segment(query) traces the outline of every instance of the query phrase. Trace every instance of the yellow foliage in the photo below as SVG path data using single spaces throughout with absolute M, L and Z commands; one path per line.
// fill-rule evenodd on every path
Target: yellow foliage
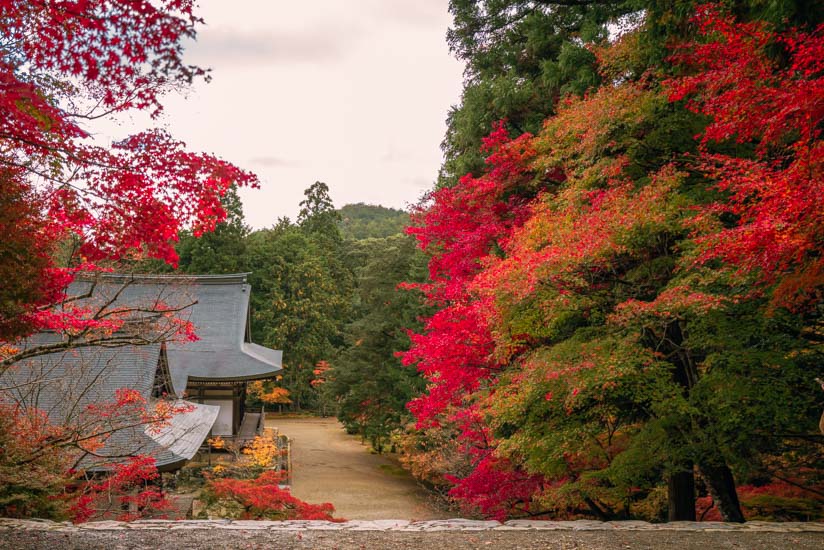
M 243 449 L 243 453 L 251 457 L 251 461 L 253 465 L 268 468 L 274 466 L 278 453 L 276 442 L 271 436 L 263 436 L 257 435 L 247 447 Z
M 0 359 L 5 359 L 14 355 L 18 353 L 19 349 L 10 345 L 6 344 L 0 344 Z

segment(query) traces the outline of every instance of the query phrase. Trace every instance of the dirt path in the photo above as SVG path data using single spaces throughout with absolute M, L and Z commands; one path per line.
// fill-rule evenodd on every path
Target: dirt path
M 409 519 L 414 520 L 441 519 L 449 516 L 434 507 L 429 496 L 408 474 L 387 457 L 370 454 L 367 446 L 361 445 L 358 438 L 347 435 L 338 421 L 330 418 L 277 418 L 267 418 L 266 427 L 277 428 L 292 439 L 293 464 L 292 495 L 311 503 L 330 502 L 336 507 L 335 516 L 350 519 Z

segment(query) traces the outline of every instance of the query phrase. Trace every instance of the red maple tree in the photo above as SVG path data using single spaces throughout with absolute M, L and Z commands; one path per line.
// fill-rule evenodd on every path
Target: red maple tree
M 207 499 L 223 499 L 237 502 L 244 510 L 241 519 L 294 520 L 292 519 L 308 520 L 345 521 L 333 517 L 334 507 L 331 503 L 311 504 L 292 496 L 289 490 L 281 486 L 284 476 L 283 472 L 267 470 L 255 479 L 237 479 L 233 478 L 213 479 L 208 482 Z
M 257 177 L 211 155 L 188 152 L 183 144 L 161 130 L 144 131 L 107 146 L 96 142 L 86 127 L 90 121 L 131 111 L 146 111 L 155 116 L 160 113 L 162 93 L 208 75 L 203 69 L 183 63 L 181 40 L 193 37 L 200 19 L 193 13 L 194 1 L 166 0 L 159 2 L 115 0 L 18 1 L 2 0 L 0 6 L 0 190 L 4 198 L 0 226 L 4 235 L 3 256 L 17 261 L 3 262 L 4 304 L 0 313 L 0 340 L 8 341 L 43 328 L 56 329 L 61 322 L 50 315 L 51 306 L 65 298 L 63 292 L 77 270 L 91 271 L 123 258 L 154 257 L 175 264 L 174 242 L 181 228 L 190 227 L 197 233 L 210 230 L 226 216 L 219 199 L 232 184 L 257 186 Z
M 712 119 L 702 136 L 700 165 L 726 197 L 706 207 L 696 225 L 703 225 L 707 218 L 729 215 L 736 223 L 698 237 L 702 248 L 698 263 L 720 260 L 735 269 L 738 275 L 754 277 L 758 282 L 775 287 L 772 298 L 775 305 L 797 309 L 821 302 L 824 283 L 824 239 L 824 142 L 820 139 L 824 130 L 824 25 L 807 32 L 795 29 L 778 34 L 763 21 L 741 22 L 709 3 L 701 7 L 693 21 L 698 26 L 702 40 L 684 44 L 672 60 L 688 68 L 693 73 L 667 82 L 671 101 L 686 99 L 687 107 Z M 735 156 L 713 152 L 711 144 L 727 141 L 754 146 L 754 156 Z
M 473 473 L 463 480 L 451 475 L 445 478 L 455 485 L 450 494 L 494 517 L 504 517 L 510 508 L 532 493 L 523 489 L 524 484 L 534 487 L 541 479 L 515 470 L 505 461 L 496 460 L 492 455 L 494 444 L 489 430 L 467 398 L 484 385 L 492 385 L 503 363 L 495 354 L 495 342 L 489 316 L 495 304 L 490 296 L 480 297 L 472 291 L 472 282 L 484 268 L 484 261 L 505 246 L 514 228 L 523 224 L 529 214 L 529 198 L 532 193 L 533 174 L 529 162 L 535 154 L 529 133 L 511 140 L 502 121 L 484 141 L 483 150 L 487 155 L 487 170 L 479 178 L 468 174 L 455 187 L 439 189 L 413 215 L 413 225 L 407 231 L 417 238 L 421 248 L 432 254 L 429 266 L 431 283 L 416 285 L 439 310 L 425 321 L 423 334 L 410 334 L 411 348 L 402 355 L 403 364 L 416 366 L 429 382 L 426 393 L 407 404 L 417 421 L 417 428 L 437 427 L 443 423 L 457 426 L 461 450 L 471 462 Z M 488 498 L 488 489 L 493 486 L 507 488 Z
M 466 175 L 454 187 L 436 190 L 413 218 L 411 232 L 430 256 L 430 283 L 421 286 L 437 311 L 426 320 L 422 334 L 413 334 L 403 362 L 416 365 L 429 382 L 426 392 L 408 405 L 418 421 L 420 457 L 450 470 L 429 476 L 451 482 L 451 495 L 486 515 L 497 517 L 527 512 L 531 502 L 556 506 L 564 497 L 575 501 L 568 509 L 579 514 L 578 501 L 589 499 L 589 513 L 608 518 L 618 500 L 596 476 L 626 449 L 643 420 L 633 414 L 645 403 L 627 407 L 625 399 L 647 399 L 645 387 L 659 369 L 667 385 L 680 364 L 666 360 L 661 345 L 671 328 L 749 299 L 755 307 L 765 295 L 773 306 L 797 311 L 820 305 L 824 283 L 824 147 L 824 27 L 778 33 L 764 22 L 742 22 L 710 5 L 700 6 L 692 34 L 671 59 L 670 69 L 686 73 L 661 83 L 651 71 L 635 82 L 612 78 L 583 97 L 562 100 L 540 134 L 510 140 L 499 125 L 486 141 L 487 167 L 483 175 Z M 657 157 L 653 163 L 640 163 L 626 143 L 647 135 L 659 115 L 680 100 L 697 116 L 690 121 L 703 125 L 697 155 Z M 742 520 L 732 474 L 724 482 L 703 456 L 700 466 L 725 520 Z M 435 457 L 437 444 L 451 454 L 455 438 L 465 461 Z M 636 265 L 663 266 L 677 255 L 678 267 L 648 270 L 649 279 L 640 278 Z M 711 189 L 694 194 L 686 190 L 697 180 Z M 654 349 L 636 335 L 656 334 Z M 448 435 L 446 444 L 428 433 L 439 430 Z M 568 337 L 597 330 L 598 337 Z M 530 471 L 548 472 L 546 479 Z
M 69 341 L 88 339 L 83 345 L 104 344 L 107 337 L 116 338 L 133 312 L 83 307 L 65 292 L 77 273 L 109 270 L 120 261 L 154 257 L 174 265 L 177 261 L 174 244 L 184 227 L 197 234 L 212 230 L 226 215 L 220 199 L 231 186 L 258 186 L 257 176 L 211 155 L 191 152 L 164 130 L 145 130 L 111 144 L 100 143 L 88 129 L 94 120 L 143 111 L 155 118 L 161 113 L 163 94 L 209 76 L 205 70 L 183 62 L 183 39 L 194 38 L 199 19 L 193 0 L 0 0 L 0 234 L 0 281 L 0 359 L 3 370 L 22 357 L 36 354 L 30 346 L 20 346 L 20 340 L 40 330 L 55 331 Z M 46 469 L 71 467 L 71 454 L 61 452 L 67 446 L 93 446 L 100 435 L 87 426 L 51 426 L 43 418 L 28 435 L 19 430 L 41 416 L 38 411 L 18 411 L 0 434 L 16 454 L 10 464 L 43 463 Z M 132 464 L 118 467 L 113 477 L 70 492 L 76 519 L 87 519 L 95 493 L 150 480 L 153 474 L 152 460 L 138 456 Z M 101 403 L 98 411 L 87 411 L 104 423 L 122 415 L 123 408 L 146 408 L 124 387 L 111 404 Z M 159 303 L 152 313 L 165 325 L 163 338 L 194 338 L 190 323 L 174 320 L 174 310 Z M 136 496 L 138 507 L 152 508 L 160 496 L 143 492 Z M 153 423 L 158 411 L 148 409 L 135 420 L 143 425 Z M 50 474 L 74 484 L 79 475 L 73 472 L 53 470 Z

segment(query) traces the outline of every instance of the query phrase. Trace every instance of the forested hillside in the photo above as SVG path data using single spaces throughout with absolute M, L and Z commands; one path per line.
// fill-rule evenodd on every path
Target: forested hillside
M 361 203 L 345 205 L 339 209 L 341 220 L 339 224 L 342 236 L 349 239 L 383 238 L 402 233 L 409 222 L 409 213 L 400 210 Z

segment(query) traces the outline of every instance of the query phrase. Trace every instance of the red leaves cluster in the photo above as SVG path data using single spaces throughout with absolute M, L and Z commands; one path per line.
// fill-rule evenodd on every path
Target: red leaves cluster
M 191 82 L 193 78 L 207 74 L 203 69 L 185 64 L 181 58 L 182 49 L 181 40 L 195 37 L 194 25 L 203 21 L 194 14 L 195 1 L 187 0 L 134 1 L 120 0 L 66 0 L 56 1 L 30 0 L 25 2 L 2 0 L 0 4 L 0 18 L 6 20 L 4 34 L 16 49 L 15 53 L 24 58 L 39 70 L 68 75 L 108 109 L 122 110 L 130 108 L 160 110 L 159 96 L 178 82 Z
M 111 0 L 97 1 L 77 0 L 54 2 L 1 0 L 0 5 L 0 33 L 5 37 L 0 64 L 0 186 L 4 197 L 0 226 L 4 233 L 3 256 L 15 253 L 26 277 L 12 277 L 10 288 L 21 289 L 0 309 L 0 340 L 11 340 L 43 328 L 55 329 L 60 319 L 41 319 L 44 310 L 61 299 L 61 293 L 77 270 L 94 270 L 96 265 L 127 258 L 154 257 L 175 265 L 174 242 L 180 229 L 191 228 L 196 234 L 212 230 L 226 215 L 219 200 L 231 185 L 257 186 L 257 177 L 213 156 L 186 151 L 184 145 L 161 130 L 145 131 L 105 148 L 92 142 L 83 122 L 131 110 L 161 111 L 160 96 L 171 88 L 186 85 L 206 71 L 183 63 L 181 39 L 192 38 L 200 19 L 193 14 L 193 2 L 186 0 L 139 1 Z M 57 268 L 53 259 L 58 250 L 72 257 L 62 260 L 73 269 Z
M 431 382 L 427 394 L 413 401 L 409 406 L 421 423 L 430 422 L 448 406 L 459 404 L 463 395 L 476 389 L 481 381 L 489 378 L 498 366 L 491 354 L 494 348 L 492 336 L 483 310 L 490 305 L 489 301 L 477 300 L 471 296 L 469 284 L 482 268 L 482 260 L 504 244 L 513 228 L 523 223 L 528 212 L 522 190 L 528 187 L 532 178 L 528 163 L 535 153 L 528 134 L 511 141 L 502 121 L 484 142 L 488 171 L 478 178 L 468 175 L 461 178 L 459 185 L 434 191 L 428 208 L 421 207 L 413 216 L 413 225 L 407 232 L 416 236 L 422 249 L 434 253 L 429 265 L 432 284 L 422 286 L 430 300 L 443 308 L 426 321 L 424 334 L 411 334 L 412 348 L 403 357 L 404 365 L 417 364 L 418 368 Z
M 431 196 L 430 205 L 424 205 L 413 213 L 413 223 L 407 232 L 416 237 L 422 249 L 434 253 L 430 266 L 430 276 L 434 285 L 426 290 L 433 301 L 454 301 L 464 298 L 463 283 L 475 275 L 480 267 L 479 260 L 487 255 L 508 236 L 510 228 L 523 222 L 527 213 L 525 200 L 518 191 L 530 183 L 532 175 L 526 163 L 535 153 L 529 144 L 531 136 L 527 133 L 511 142 L 502 121 L 484 142 L 484 149 L 487 153 L 488 172 L 477 178 L 469 174 L 461 178 L 458 186 L 436 190 Z
M 518 433 L 499 456 L 489 422 L 507 413 L 489 404 L 508 400 L 531 411 L 549 407 L 561 417 L 591 414 L 580 422 L 595 430 L 605 425 L 617 455 L 626 441 L 604 397 L 623 383 L 623 374 L 637 374 L 640 385 L 647 365 L 637 342 L 624 339 L 614 359 L 600 354 L 584 376 L 571 375 L 584 350 L 562 350 L 564 364 L 550 371 L 567 385 L 512 374 L 531 360 L 523 352 L 542 337 L 548 349 L 566 336 L 554 333 L 553 323 L 586 324 L 592 311 L 633 329 L 702 315 L 748 297 L 753 287 L 772 298 L 772 305 L 798 309 L 820 302 L 824 285 L 824 87 L 824 28 L 778 34 L 760 22 L 742 23 L 710 6 L 703 6 L 696 17 L 699 39 L 681 47 L 673 59 L 690 73 L 664 83 L 670 102 L 685 100 L 688 108 L 710 120 L 700 137 L 699 159 L 677 160 L 642 175 L 623 173 L 630 160 L 612 135 L 618 127 L 636 128 L 639 136 L 666 101 L 647 74 L 641 82 L 611 82 L 585 98 L 563 101 L 540 135 L 509 140 L 500 124 L 484 143 L 488 170 L 481 176 L 466 175 L 455 187 L 433 191 L 430 202 L 415 213 L 410 231 L 430 255 L 430 284 L 421 286 L 437 309 L 403 357 L 405 365 L 415 364 L 429 382 L 426 393 L 408 404 L 422 430 L 456 430 L 470 469 L 446 478 L 453 484 L 452 496 L 498 518 L 522 509 L 550 483 L 522 471 L 517 444 L 530 439 Z M 660 255 L 681 255 L 683 271 L 665 274 L 642 293 L 613 292 L 615 284 L 635 285 L 623 272 Z M 714 202 L 690 209 L 696 199 L 684 192 L 687 168 L 694 175 L 696 166 L 709 182 Z M 590 456 L 568 454 L 568 471 L 606 468 L 605 464 L 588 463 Z M 507 416 L 505 429 L 518 431 L 517 420 Z M 566 401 L 559 391 L 569 386 Z
M 554 195 L 539 198 L 532 205 L 529 219 L 512 233 L 504 258 L 490 258 L 483 273 L 477 277 L 473 287 L 481 294 L 504 291 L 516 301 L 535 292 L 536 284 L 549 282 L 564 297 L 581 290 L 589 290 L 592 275 L 610 270 L 612 258 L 627 251 L 627 246 L 622 241 L 622 237 L 634 229 L 664 223 L 668 216 L 663 207 L 679 176 L 670 165 L 652 176 L 652 183 L 636 193 L 633 182 L 614 178 L 608 188 L 589 191 L 571 187 Z
M 456 187 L 440 189 L 432 194 L 430 207 L 421 209 L 413 215 L 413 226 L 407 231 L 418 238 L 421 248 L 433 254 L 429 267 L 431 283 L 422 287 L 431 302 L 440 306 L 440 310 L 427 320 L 422 334 L 410 334 L 412 348 L 402 356 L 405 365 L 415 364 L 430 382 L 426 393 L 408 404 L 420 428 L 438 426 L 442 421 L 459 425 L 461 446 L 481 473 L 465 481 L 449 480 L 457 484 L 454 496 L 471 502 L 486 513 L 504 515 L 511 504 L 510 493 L 497 492 L 487 503 L 482 497 L 492 485 L 508 486 L 522 497 L 516 471 L 491 466 L 491 450 L 488 431 L 472 407 L 467 407 L 466 397 L 493 380 L 502 364 L 494 357 L 495 341 L 489 321 L 489 310 L 494 306 L 491 297 L 479 298 L 471 292 L 471 283 L 483 268 L 484 260 L 505 245 L 513 229 L 524 222 L 529 212 L 525 195 L 529 194 L 533 176 L 529 162 L 535 154 L 528 133 L 511 141 L 502 121 L 484 142 L 488 169 L 481 177 L 464 176 Z M 468 495 L 474 495 L 483 500 L 475 501 Z M 481 477 L 488 483 L 476 483 Z
M 479 462 L 467 477 L 460 479 L 453 476 L 447 478 L 456 485 L 450 491 L 450 496 L 459 500 L 465 507 L 474 512 L 478 511 L 485 516 L 501 521 L 512 515 L 514 510 L 522 513 L 529 513 L 529 503 L 534 495 L 543 488 L 543 476 L 531 475 L 517 469 L 507 462 L 490 456 Z
M 438 415 L 444 412 L 451 406 L 457 406 L 461 404 L 465 395 L 477 390 L 482 381 L 491 378 L 500 365 L 493 359 L 494 341 L 486 318 L 481 311 L 482 303 L 476 301 L 466 304 L 454 304 L 441 309 L 426 321 L 424 334 L 410 334 L 412 348 L 403 355 L 403 363 L 407 365 L 415 364 L 420 372 L 431 382 L 426 394 L 411 401 L 408 406 L 417 419 L 419 428 L 435 421 Z
M 763 283 L 779 285 L 772 299 L 776 305 L 798 309 L 821 299 L 824 282 L 824 258 L 821 253 L 824 233 L 824 145 L 821 134 L 824 129 L 824 25 L 811 32 L 792 30 L 778 35 L 762 22 L 741 23 L 710 5 L 703 6 L 694 20 L 708 41 L 685 44 L 673 60 L 695 70 L 693 74 L 667 82 L 671 100 L 686 99 L 688 108 L 712 118 L 702 137 L 702 167 L 728 197 L 708 207 L 704 215 L 731 214 L 737 221 L 734 226 L 700 237 L 699 241 L 704 247 L 699 262 L 720 260 L 744 273 L 755 273 Z M 709 144 L 726 140 L 755 145 L 755 158 L 743 158 L 711 152 Z M 782 48 L 784 60 L 779 59 L 771 48 Z
M 141 392 L 130 388 L 120 388 L 115 391 L 114 400 L 95 402 L 88 404 L 85 408 L 84 413 L 75 420 L 76 428 L 70 424 L 65 427 L 73 428 L 78 435 L 90 440 L 94 439 L 103 442 L 114 432 L 135 426 L 145 426 L 148 430 L 157 431 L 168 425 L 169 421 L 176 415 L 193 411 L 194 406 L 183 401 L 160 400 L 150 403 Z M 90 432 L 101 434 L 93 438 L 88 437 Z
M 243 506 L 245 510 L 242 519 L 294 520 L 293 519 L 311 520 L 344 521 L 333 517 L 334 509 L 333 504 L 325 503 L 316 505 L 307 503 L 291 495 L 288 489 L 281 488 L 280 484 L 283 480 L 283 473 L 270 470 L 261 474 L 258 478 L 249 480 L 229 478 L 209 480 L 208 489 L 216 498 L 232 500 Z
M 118 521 L 130 521 L 143 517 L 167 517 L 163 514 L 171 509 L 171 504 L 164 493 L 151 483 L 159 477 L 154 458 L 145 456 L 129 457 L 128 462 L 116 464 L 110 474 L 97 481 L 90 482 L 81 487 L 78 495 L 73 495 L 74 501 L 70 508 L 74 523 L 81 523 L 94 519 L 104 517 L 113 510 L 128 510 L 115 515 Z

